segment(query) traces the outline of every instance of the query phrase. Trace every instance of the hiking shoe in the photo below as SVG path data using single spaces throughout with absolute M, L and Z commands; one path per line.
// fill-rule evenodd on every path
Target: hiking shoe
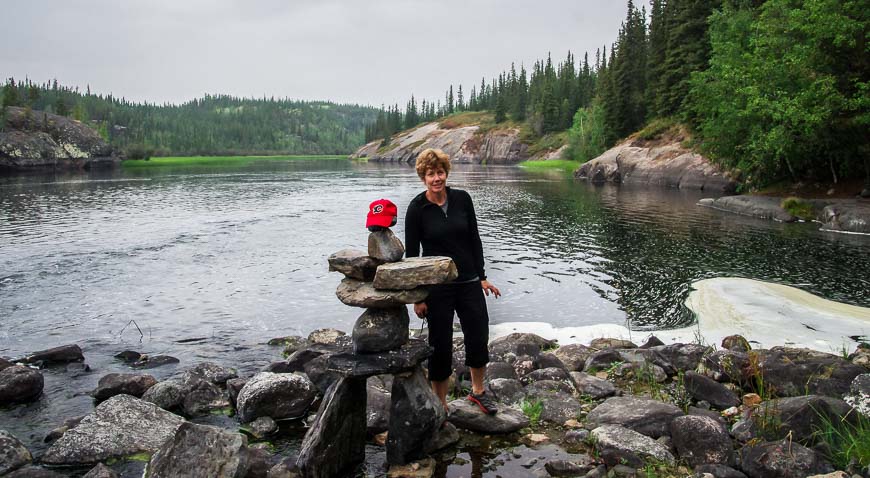
M 473 403 L 479 406 L 481 410 L 485 413 L 489 415 L 493 415 L 497 413 L 498 409 L 495 400 L 492 399 L 490 395 L 487 395 L 485 391 L 484 393 L 480 394 L 469 394 L 467 398 Z

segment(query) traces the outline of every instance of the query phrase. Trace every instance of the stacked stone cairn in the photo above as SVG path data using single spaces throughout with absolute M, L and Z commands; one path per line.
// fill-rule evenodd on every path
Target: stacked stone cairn
M 431 354 L 431 348 L 423 340 L 409 339 L 409 319 L 407 305 L 422 301 L 428 296 L 428 286 L 453 281 L 458 275 L 454 262 L 448 257 L 403 258 L 405 250 L 403 244 L 390 229 L 386 228 L 369 234 L 367 252 L 345 249 L 328 257 L 330 271 L 338 271 L 345 275 L 336 292 L 337 296 L 344 304 L 365 309 L 354 325 L 352 336 L 352 350 L 331 355 L 327 369 L 341 376 L 326 392 L 313 425 L 305 435 L 297 464 L 305 476 L 311 478 L 346 476 L 365 460 L 366 416 L 367 402 L 366 381 L 368 377 L 383 374 L 393 374 L 387 446 L 387 462 L 392 465 L 402 465 L 424 457 L 428 442 L 446 419 L 445 411 L 431 389 L 420 364 Z

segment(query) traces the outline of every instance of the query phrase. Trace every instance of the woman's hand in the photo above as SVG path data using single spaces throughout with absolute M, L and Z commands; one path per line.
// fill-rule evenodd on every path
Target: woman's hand
M 481 280 L 481 286 L 486 296 L 488 296 L 491 291 L 497 299 L 501 294 L 499 289 L 490 283 L 486 280 Z M 416 311 L 416 306 L 415 309 Z
M 414 311 L 418 318 L 424 318 L 427 316 L 428 308 L 426 303 L 425 302 L 421 302 L 419 303 L 415 303 L 414 306 Z

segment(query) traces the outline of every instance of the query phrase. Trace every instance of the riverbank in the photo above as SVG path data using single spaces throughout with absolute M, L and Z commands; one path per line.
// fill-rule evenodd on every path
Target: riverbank
M 706 198 L 699 201 L 698 205 L 726 212 L 782 222 L 810 221 L 820 223 L 822 231 L 863 234 L 870 234 L 870 199 L 856 197 L 849 199 L 805 199 L 794 197 L 783 198 L 772 196 L 741 195 L 716 198 Z
M 717 347 L 693 343 L 665 343 L 650 335 L 642 345 L 614 337 L 563 345 L 535 334 L 513 333 L 492 339 L 486 383 L 505 409 L 489 418 L 464 401 L 469 379 L 461 354 L 461 339 L 456 339 L 450 425 L 439 433 L 439 446 L 409 468 L 386 469 L 384 455 L 392 379 L 388 374 L 368 380 L 367 449 L 364 470 L 368 476 L 456 476 L 472 469 L 484 469 L 502 476 L 604 476 L 608 473 L 653 473 L 657 476 L 688 476 L 692 471 L 724 476 L 805 476 L 841 470 L 870 477 L 868 457 L 817 431 L 841 432 L 858 444 L 870 437 L 870 347 L 860 346 L 845 357 L 801 348 L 754 348 L 742 337 L 728 337 Z M 115 356 L 130 372 L 103 376 L 94 392 L 96 408 L 84 418 L 72 417 L 47 437 L 48 449 L 33 456 L 21 442 L 42 437 L 3 438 L 0 442 L 3 469 L 49 468 L 59 476 L 76 475 L 101 462 L 120 476 L 139 476 L 144 467 L 169 466 L 160 458 L 169 452 L 198 457 L 200 464 L 237 470 L 239 476 L 294 476 L 295 451 L 324 394 L 337 377 L 326 367 L 330 356 L 346 352 L 351 338 L 343 332 L 329 328 L 301 336 L 270 339 L 276 359 L 255 375 L 239 377 L 235 369 L 202 363 L 179 363 L 168 356 L 143 356 L 132 351 Z M 88 350 L 72 345 L 16 358 L 23 366 L 1 362 L 0 395 L 9 401 L 11 377 L 17 377 L 18 392 L 31 395 L 13 410 L 50 405 L 37 389 L 38 375 L 58 367 L 87 373 Z M 169 370 L 173 372 L 158 382 L 152 373 Z M 510 407 L 525 418 L 518 422 Z M 23 383 L 34 384 L 26 392 Z
M 346 159 L 346 155 L 276 155 L 274 156 L 200 156 L 178 157 L 155 157 L 145 160 L 125 160 L 121 163 L 123 168 L 138 168 L 180 166 L 227 166 L 242 165 L 255 162 L 264 161 L 293 161 L 316 160 L 342 160 Z

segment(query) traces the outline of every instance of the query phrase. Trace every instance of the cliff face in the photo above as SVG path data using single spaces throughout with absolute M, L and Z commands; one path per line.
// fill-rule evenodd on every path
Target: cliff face
M 428 148 L 439 148 L 449 155 L 454 162 L 482 163 L 512 163 L 529 159 L 527 145 L 519 141 L 519 130 L 514 128 L 493 130 L 481 134 L 479 126 L 465 126 L 448 129 L 440 127 L 438 122 L 424 124 L 411 130 L 394 135 L 389 145 L 382 147 L 381 140 L 371 142 L 358 149 L 351 157 L 355 159 L 362 158 L 377 162 L 413 162 L 421 151 Z
M 681 137 L 651 141 L 630 139 L 605 152 L 600 156 L 583 164 L 574 174 L 576 178 L 596 183 L 612 182 L 616 183 L 637 184 L 721 192 L 733 192 L 738 184 L 725 172 L 704 157 L 681 146 Z
M 24 108 L 8 107 L 5 128 L 0 133 L 0 170 L 14 171 L 34 169 L 52 168 L 75 169 L 114 164 L 121 159 L 113 149 L 96 131 L 80 122 L 65 117 L 38 111 L 27 112 Z

